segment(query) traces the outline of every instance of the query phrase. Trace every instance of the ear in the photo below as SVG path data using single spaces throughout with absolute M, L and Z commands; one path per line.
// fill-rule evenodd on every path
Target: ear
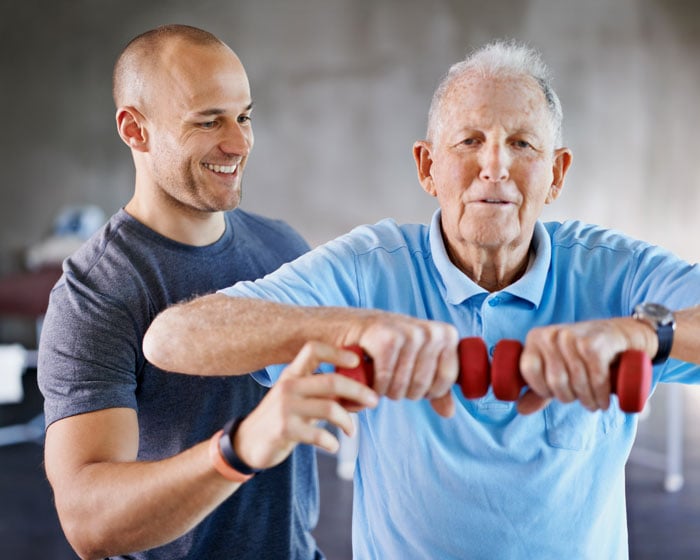
M 123 141 L 133 150 L 144 152 L 148 151 L 148 135 L 145 125 L 146 119 L 138 110 L 133 107 L 121 107 L 117 110 L 116 119 L 118 132 Z
M 437 195 L 433 178 L 431 174 L 432 170 L 432 159 L 431 152 L 432 144 L 426 140 L 422 140 L 414 142 L 413 149 L 413 154 L 417 169 L 418 179 L 424 191 L 434 197 Z
M 570 149 L 566 148 L 560 148 L 555 151 L 553 161 L 553 178 L 551 186 L 545 202 L 546 204 L 550 204 L 559 197 L 564 185 L 564 179 L 572 161 L 572 154 Z

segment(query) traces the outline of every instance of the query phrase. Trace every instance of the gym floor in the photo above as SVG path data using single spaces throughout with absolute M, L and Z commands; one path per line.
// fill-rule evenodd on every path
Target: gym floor
M 628 519 L 630 535 L 630 559 L 635 560 L 663 559 L 668 560 L 698 559 L 700 553 L 700 432 L 688 430 L 684 433 L 684 466 L 685 484 L 679 492 L 669 493 L 664 490 L 664 473 L 654 465 L 653 455 L 665 451 L 666 388 L 662 387 L 653 398 L 649 413 L 641 423 L 633 457 L 627 468 Z M 0 558 L 14 560 L 75 560 L 76 556 L 63 538 L 52 503 L 50 491 L 42 469 L 42 447 L 35 443 L 24 443 L 0 447 Z M 336 458 L 320 453 L 319 462 L 322 494 L 321 515 L 316 537 L 329 560 L 347 560 L 351 558 L 350 538 L 352 483 L 336 477 Z M 25 376 L 25 401 L 20 405 L 0 405 L 0 426 L 27 421 L 41 409 L 41 400 L 35 388 L 33 373 L 29 371 Z M 700 426 L 700 387 L 687 387 L 682 392 L 684 426 Z

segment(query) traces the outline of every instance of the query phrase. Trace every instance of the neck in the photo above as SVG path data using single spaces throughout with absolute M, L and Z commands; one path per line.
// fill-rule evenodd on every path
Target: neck
M 494 251 L 481 248 L 477 249 L 471 254 L 458 253 L 448 246 L 447 250 L 451 261 L 456 266 L 468 277 L 478 285 L 488 291 L 493 292 L 499 291 L 514 283 L 524 275 L 528 267 L 530 256 L 530 247 L 515 252 L 502 249 Z
M 181 209 L 165 209 L 161 206 L 141 204 L 138 199 L 134 196 L 125 207 L 125 211 L 137 220 L 163 236 L 183 244 L 194 246 L 205 246 L 216 242 L 225 232 L 225 220 L 223 212 L 188 212 Z

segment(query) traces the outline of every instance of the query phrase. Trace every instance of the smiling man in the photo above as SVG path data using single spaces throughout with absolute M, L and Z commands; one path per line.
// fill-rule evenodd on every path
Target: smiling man
M 452 68 L 432 98 L 427 138 L 414 144 L 419 183 L 440 205 L 429 225 L 399 225 L 389 219 L 360 228 L 308 253 L 261 280 L 243 283 L 162 312 L 144 339 L 146 358 L 174 372 L 234 374 L 291 360 L 307 340 L 338 346 L 358 344 L 375 360 L 374 390 L 384 397 L 377 407 L 360 412 L 360 435 L 353 504 L 353 546 L 355 559 L 429 558 L 434 559 L 622 559 L 627 557 L 624 467 L 635 436 L 637 419 L 610 402 L 610 364 L 626 349 L 642 349 L 654 358 L 653 386 L 661 382 L 700 383 L 700 270 L 658 247 L 583 222 L 545 223 L 538 220 L 544 206 L 557 200 L 572 158 L 561 142 L 561 108 L 538 53 L 518 44 L 496 42 L 479 50 Z M 491 390 L 482 398 L 468 401 L 454 385 L 458 374 L 458 339 L 469 336 L 481 336 L 491 350 L 500 339 L 517 339 L 525 343 L 519 366 L 529 386 L 516 404 L 496 400 Z M 255 467 L 260 453 L 251 421 L 241 422 L 235 447 L 242 458 Z M 280 383 L 278 367 L 270 366 L 260 381 Z
M 243 171 L 253 146 L 251 93 L 245 71 L 234 51 L 208 32 L 187 26 L 169 25 L 149 31 L 131 41 L 115 64 L 113 88 L 118 132 L 133 156 L 136 173 L 134 196 L 96 235 L 63 264 L 64 273 L 52 293 L 40 343 L 38 375 L 47 419 L 45 462 L 64 532 L 81 558 L 180 559 L 322 559 L 311 533 L 318 516 L 318 487 L 314 449 L 296 442 L 316 443 L 333 452 L 338 443 L 325 433 L 315 442 L 315 421 L 322 418 L 349 432 L 353 421 L 341 407 L 308 413 L 306 405 L 343 398 L 372 403 L 373 391 L 353 382 L 321 383 L 319 376 L 296 379 L 291 391 L 266 390 L 249 376 L 233 378 L 201 378 L 169 375 L 146 362 L 141 349 L 143 335 L 154 316 L 170 304 L 219 289 L 238 281 L 258 278 L 308 250 L 307 244 L 288 225 L 240 210 Z M 292 421 L 301 431 L 257 434 L 261 441 L 268 440 L 265 470 L 253 477 L 230 453 L 230 427 L 261 404 L 269 417 L 277 412 L 283 423 Z M 306 370 L 319 356 L 312 345 L 300 360 Z M 321 357 L 336 364 L 344 358 L 331 352 Z

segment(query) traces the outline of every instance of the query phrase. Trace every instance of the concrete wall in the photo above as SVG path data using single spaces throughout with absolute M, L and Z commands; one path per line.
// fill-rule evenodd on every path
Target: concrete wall
M 563 195 L 547 213 L 546 218 L 579 218 L 611 226 L 669 247 L 691 261 L 700 260 L 700 170 L 697 135 L 700 128 L 700 4 L 693 1 L 631 0 L 528 0 L 506 1 L 446 0 L 250 0 L 153 1 L 119 0 L 4 0 L 0 5 L 0 87 L 2 180 L 0 184 L 0 269 L 9 269 L 12 256 L 45 236 L 57 211 L 65 205 L 95 203 L 110 214 L 130 199 L 134 180 L 129 152 L 117 137 L 110 91 L 111 67 L 122 46 L 134 35 L 161 23 L 180 22 L 208 28 L 230 44 L 247 66 L 255 100 L 254 125 L 256 144 L 244 182 L 244 208 L 287 219 L 315 245 L 357 224 L 392 216 L 401 221 L 428 221 L 436 202 L 423 193 L 417 182 L 410 149 L 414 140 L 423 137 L 428 103 L 436 83 L 449 66 L 472 48 L 494 38 L 509 37 L 527 41 L 541 49 L 554 71 L 565 112 L 565 140 L 574 151 L 574 163 Z

